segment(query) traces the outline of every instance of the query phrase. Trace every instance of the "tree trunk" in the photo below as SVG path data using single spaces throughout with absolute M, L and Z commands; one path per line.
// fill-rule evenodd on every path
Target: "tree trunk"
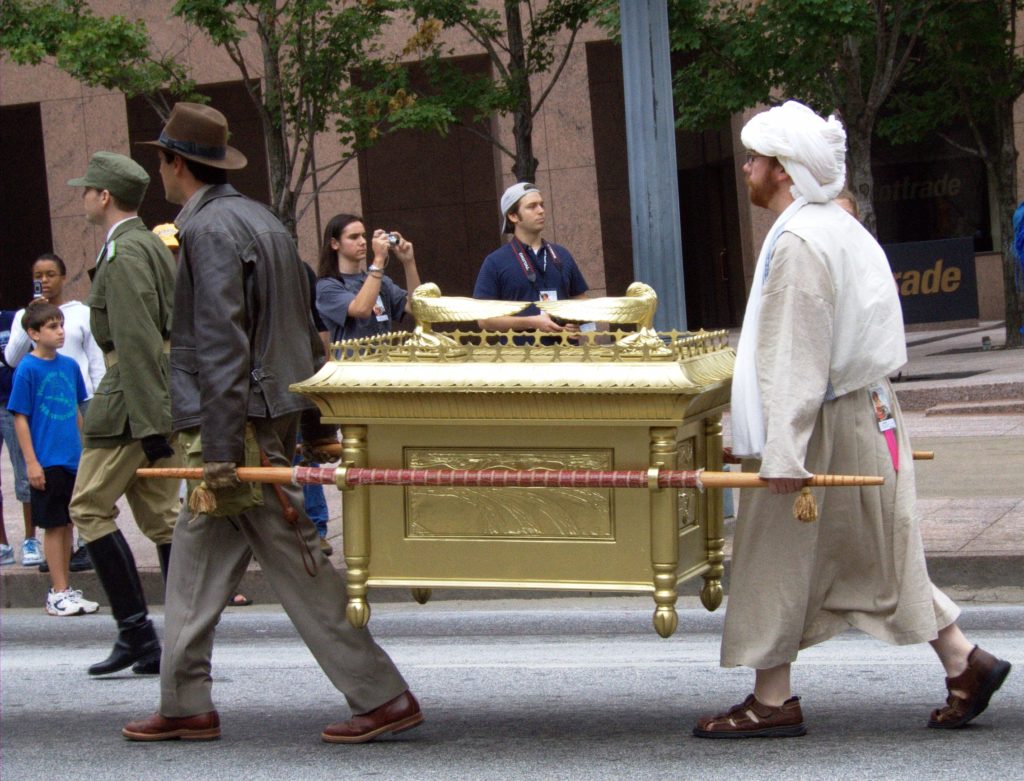
M 513 130 L 516 155 L 512 171 L 518 181 L 534 181 L 538 162 L 532 151 L 533 110 L 531 89 L 527 67 L 519 0 L 506 0 L 505 5 L 506 24 L 510 55 L 509 70 L 518 98 L 516 107 L 513 113 Z
M 877 235 L 876 217 L 873 202 L 873 175 L 871 167 L 872 131 L 871 127 L 865 128 L 861 122 L 849 122 L 846 127 L 848 147 L 847 154 L 847 179 L 849 188 L 853 191 L 857 198 L 861 222 L 872 235 Z
M 1003 254 L 1003 278 L 1005 297 L 1005 328 L 1007 349 L 1023 347 L 1021 329 L 1024 322 L 1024 290 L 1020 284 L 1021 274 L 1014 246 L 1013 216 L 1017 205 L 1017 185 L 1016 180 L 1017 152 L 1014 142 L 1013 103 L 1007 102 L 1000 108 L 998 122 L 999 127 L 998 160 L 985 160 L 990 174 L 995 184 L 997 202 L 995 206 L 998 215 L 1000 229 L 999 246 Z
M 270 205 L 272 210 L 293 236 L 297 238 L 296 207 L 295 195 L 290 188 L 292 173 L 288 168 L 287 132 L 284 126 L 284 114 L 281 102 L 281 84 L 278 47 L 273 38 L 274 33 L 271 19 L 262 18 L 258 28 L 260 35 L 264 72 L 262 98 L 262 105 L 257 105 L 261 118 L 261 123 L 267 152 L 270 181 Z

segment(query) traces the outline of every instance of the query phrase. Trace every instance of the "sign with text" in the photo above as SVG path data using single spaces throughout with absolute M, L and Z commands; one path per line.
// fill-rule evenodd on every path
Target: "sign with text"
M 979 315 L 974 247 L 972 238 L 959 238 L 889 244 L 883 246 L 889 260 L 899 292 L 905 324 L 977 319 Z

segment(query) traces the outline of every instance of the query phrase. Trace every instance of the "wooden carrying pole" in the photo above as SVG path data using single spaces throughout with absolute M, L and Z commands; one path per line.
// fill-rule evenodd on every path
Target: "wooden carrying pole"
M 570 470 L 510 470 L 376 469 L 333 467 L 240 467 L 235 471 L 240 481 L 276 484 L 337 484 L 340 468 L 343 487 L 359 485 L 430 485 L 490 487 L 527 487 L 656 488 L 686 487 L 709 488 L 747 488 L 768 486 L 768 482 L 753 473 L 717 472 L 702 470 L 638 470 L 628 471 Z M 814 475 L 804 485 L 816 487 L 847 487 L 882 485 L 885 479 L 877 476 L 844 475 Z M 135 473 L 140 477 L 203 480 L 203 468 L 141 468 Z
M 912 456 L 913 460 L 934 460 L 935 455 L 934 451 L 916 450 L 912 450 Z M 730 448 L 723 449 L 723 464 L 741 464 L 743 459 L 733 455 Z M 334 446 L 328 445 L 321 449 L 327 453 L 334 453 Z M 340 446 L 338 446 L 338 453 L 340 456 Z
M 350 467 L 240 467 L 235 471 L 240 481 L 276 484 L 336 484 L 340 489 L 359 485 L 398 485 L 482 487 L 534 487 L 647 488 L 651 490 L 666 488 L 747 488 L 768 486 L 768 482 L 753 473 L 713 472 L 702 470 L 661 470 L 656 468 L 629 471 L 571 470 L 518 470 L 378 469 Z M 876 476 L 841 475 L 816 475 L 807 479 L 794 504 L 794 518 L 809 523 L 817 519 L 817 506 L 809 487 L 877 486 L 884 483 L 884 478 Z M 141 468 L 136 473 L 139 477 L 203 480 L 202 468 Z M 190 499 L 190 507 L 197 512 L 212 512 L 216 505 L 216 495 L 201 484 Z

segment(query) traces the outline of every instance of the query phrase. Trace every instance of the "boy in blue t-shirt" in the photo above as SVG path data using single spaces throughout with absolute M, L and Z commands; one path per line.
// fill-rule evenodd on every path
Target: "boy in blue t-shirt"
M 68 510 L 82 449 L 81 434 L 82 417 L 78 405 L 88 396 L 78 363 L 56 352 L 64 343 L 63 313 L 56 305 L 42 301 L 28 306 L 22 319 L 22 326 L 34 343 L 34 350 L 17 366 L 7 407 L 13 415 L 18 441 L 25 459 L 30 484 L 32 515 L 35 525 L 44 530 L 44 552 L 50 567 L 51 588 L 46 599 L 46 612 L 57 617 L 97 612 L 99 604 L 84 599 L 81 591 L 71 589 L 69 583 L 69 563 L 72 541 L 72 525 Z

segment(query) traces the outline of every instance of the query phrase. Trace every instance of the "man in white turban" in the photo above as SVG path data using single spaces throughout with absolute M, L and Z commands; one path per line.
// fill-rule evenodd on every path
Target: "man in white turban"
M 969 643 L 957 625 L 958 608 L 930 583 L 915 514 L 916 493 L 910 444 L 895 394 L 886 378 L 907 360 L 899 299 L 885 255 L 873 237 L 833 200 L 845 184 L 845 131 L 835 116 L 824 120 L 804 105 L 791 101 L 754 117 L 740 134 L 748 153 L 744 169 L 751 202 L 778 214 L 758 259 L 737 353 L 732 402 L 733 453 L 744 458 L 743 467 L 769 481 L 769 490 L 743 492 L 735 532 L 729 601 L 721 650 L 722 667 L 747 666 L 756 669 L 754 693 L 726 713 L 701 718 L 693 733 L 700 737 L 785 737 L 806 733 L 799 702 L 790 689 L 790 669 L 800 650 L 823 641 L 852 626 L 892 644 L 931 642 L 947 673 L 948 703 L 930 714 L 929 727 L 959 728 L 981 713 L 1010 671 L 1010 664 Z M 792 496 L 814 472 L 884 475 L 884 486 L 815 490 L 820 520 L 807 524 L 793 519 Z

